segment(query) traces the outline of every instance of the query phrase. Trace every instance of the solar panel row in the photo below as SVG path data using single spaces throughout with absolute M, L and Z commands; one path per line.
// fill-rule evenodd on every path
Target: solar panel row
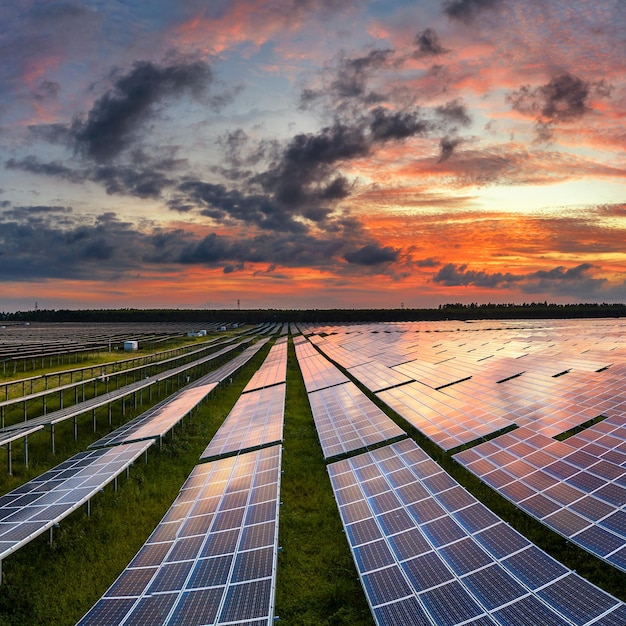
M 617 625 L 626 620 L 626 606 L 555 561 L 503 522 L 454 481 L 410 439 L 327 466 L 342 519 L 367 598 L 377 624 L 430 624 L 452 626 L 463 624 L 497 624 L 509 626 L 534 626 L 538 624 Z
M 154 441 L 146 441 L 109 448 L 78 453 L 69 459 L 8 493 L 0 497 L 0 559 L 4 558 L 47 530 L 76 510 L 128 468 L 132 463 L 152 445 Z
M 245 453 L 196 466 L 163 519 L 133 560 L 104 595 L 80 621 L 80 626 L 145 624 L 182 625 L 243 624 L 269 626 L 273 621 L 273 603 L 276 573 L 281 446 L 274 446 L 257 451 Z
M 526 428 L 521 428 L 454 455 L 455 459 L 505 497 L 550 528 L 578 545 L 626 572 L 626 512 L 623 508 L 626 498 L 626 468 L 569 443 L 573 438 L 560 442 Z M 626 428 L 626 418 L 613 418 L 614 433 Z
M 331 457 L 405 435 L 404 431 L 397 426 L 393 421 L 352 383 L 349 382 L 310 393 L 309 398 L 318 434 L 325 458 Z
M 270 350 L 268 355 L 262 365 L 253 375 L 244 389 L 242 393 L 246 393 L 251 391 L 281 383 L 286 382 L 287 352 L 288 345 L 285 337 L 282 341 L 279 339 Z
M 284 383 L 242 394 L 220 428 L 202 454 L 200 459 L 204 460 L 239 451 L 280 442 L 283 436 L 286 385 Z

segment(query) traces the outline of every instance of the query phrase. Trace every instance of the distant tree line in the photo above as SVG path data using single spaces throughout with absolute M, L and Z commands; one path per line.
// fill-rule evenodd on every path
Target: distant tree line
M 140 309 L 38 310 L 0 314 L 0 320 L 12 322 L 85 322 L 89 323 L 136 322 L 187 322 L 196 324 L 216 322 L 257 324 L 271 322 L 349 323 L 366 322 L 389 322 L 498 319 L 616 318 L 626 316 L 626 304 L 588 303 L 569 304 L 533 303 L 519 304 L 466 304 L 458 303 L 441 305 L 435 309 L 320 309 L 298 310 L 263 309 Z

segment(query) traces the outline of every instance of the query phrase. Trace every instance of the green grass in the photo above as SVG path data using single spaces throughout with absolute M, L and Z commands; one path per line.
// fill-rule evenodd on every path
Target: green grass
M 292 346 L 290 345 L 287 376 L 287 389 L 282 478 L 279 540 L 282 550 L 279 554 L 276 605 L 276 615 L 289 626 L 372 626 L 373 621 L 366 602 L 343 530 L 317 435 L 306 392 Z

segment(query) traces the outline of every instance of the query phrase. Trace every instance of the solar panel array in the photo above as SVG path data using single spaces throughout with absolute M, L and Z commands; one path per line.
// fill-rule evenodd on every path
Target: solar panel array
M 281 384 L 257 390 L 241 395 L 226 419 L 202 454 L 201 459 L 208 459 L 239 451 L 280 442 L 283 436 L 283 430 L 286 384 Z
M 585 439 L 596 432 L 600 440 L 607 429 L 605 425 L 600 431 L 590 428 L 585 437 L 575 439 L 574 444 L 586 443 L 578 446 L 569 443 L 573 438 L 560 442 L 526 428 L 521 428 L 459 453 L 454 458 L 481 479 L 517 506 L 569 540 L 626 572 L 626 463 L 622 458 L 622 466 L 596 454 L 599 450 Z M 613 417 L 610 423 L 611 431 L 623 435 L 626 431 L 626 417 Z M 617 448 L 626 449 L 624 438 L 618 444 L 613 436 L 615 448 L 604 448 L 605 454 Z
M 310 393 L 309 399 L 324 456 L 328 458 L 395 438 L 405 436 L 404 431 L 395 424 L 392 420 L 352 383 L 349 382 Z
M 275 446 L 196 466 L 169 511 L 133 560 L 103 596 L 79 622 L 79 626 L 144 624 L 157 625 L 233 625 L 268 626 L 274 622 L 274 593 L 276 573 L 281 446 Z
M 503 626 L 572 625 L 620 626 L 626 623 L 626 605 L 588 582 L 547 555 L 502 521 L 466 491 L 410 440 L 400 442 L 329 465 L 328 469 L 343 523 L 366 596 L 376 623 L 380 626 L 403 624 L 447 626 L 499 624 Z
M 270 350 L 268 355 L 262 365 L 253 375 L 244 389 L 242 393 L 246 393 L 251 391 L 285 382 L 286 381 L 287 351 L 288 345 L 286 336 L 285 338 L 277 340 Z
M 143 453 L 152 445 L 154 441 L 147 441 L 79 453 L 44 473 L 0 497 L 0 559 L 4 558 L 47 530 L 66 517 L 86 502 L 124 471 Z
M 600 415 L 618 416 L 626 413 L 626 394 L 622 382 L 626 373 L 626 327 L 618 320 L 516 320 L 463 323 L 455 321 L 347 326 L 305 326 L 305 332 L 319 333 L 312 339 L 320 350 L 344 367 L 361 382 L 444 449 L 449 450 L 512 425 L 525 426 L 549 436 L 566 431 Z

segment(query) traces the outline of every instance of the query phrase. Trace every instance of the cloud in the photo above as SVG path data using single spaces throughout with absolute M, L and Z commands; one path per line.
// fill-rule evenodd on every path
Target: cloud
M 514 287 L 528 294 L 549 294 L 555 296 L 564 296 L 577 299 L 601 299 L 614 298 L 623 299 L 626 295 L 626 283 L 617 284 L 609 282 L 607 278 L 597 278 L 591 275 L 591 271 L 601 269 L 589 263 L 583 263 L 570 268 L 560 266 L 547 270 L 540 270 L 523 274 L 502 273 L 498 272 L 492 273 L 481 271 L 468 270 L 466 264 L 449 263 L 440 269 L 432 280 L 446 287 L 470 286 L 494 289 L 510 289 Z
M 358 249 L 348 252 L 344 255 L 344 259 L 350 263 L 359 265 L 370 266 L 386 263 L 395 262 L 398 258 L 399 251 L 394 249 L 389 246 L 381 247 L 377 244 L 368 244 Z
M 553 123 L 567 123 L 580 119 L 592 110 L 590 103 L 591 97 L 606 98 L 611 96 L 613 87 L 604 80 L 593 82 L 588 82 L 570 74 L 565 73 L 554 77 L 547 84 L 532 88 L 528 84 L 507 94 L 506 99 L 513 109 L 525 115 L 534 116 L 536 123 L 537 138 L 539 142 L 550 142 L 553 138 Z
M 435 30 L 431 28 L 427 28 L 416 36 L 414 42 L 416 49 L 413 55 L 416 58 L 420 58 L 437 56 L 448 53 L 449 51 L 443 47 Z
M 459 99 L 455 99 L 455 100 L 448 102 L 444 105 L 437 106 L 434 113 L 446 123 L 452 125 L 468 126 L 472 123 L 472 119 L 469 114 L 465 103 Z
M 362 98 L 366 93 L 367 83 L 373 72 L 387 66 L 395 53 L 390 49 L 374 49 L 364 57 L 346 58 L 343 52 L 339 57 L 336 78 L 331 84 L 331 88 L 340 98 Z M 369 100 L 379 98 L 370 92 Z
M 467 23 L 471 22 L 482 12 L 489 9 L 497 7 L 501 2 L 501 0 L 445 0 L 443 4 L 443 10 L 444 14 L 451 18 Z
M 509 284 L 513 282 L 519 282 L 523 278 L 509 273 L 496 273 L 490 274 L 483 271 L 478 271 L 468 270 L 466 264 L 456 265 L 458 264 L 448 263 L 439 270 L 432 280 L 437 283 L 447 286 L 467 286 L 472 285 L 482 287 L 494 288 L 505 284 Z
M 126 73 L 114 70 L 111 76 L 113 83 L 112 88 L 95 101 L 85 120 L 76 119 L 72 125 L 72 132 L 76 145 L 81 153 L 97 162 L 105 162 L 109 161 L 131 146 L 138 136 L 138 132 L 148 120 L 156 114 L 156 106 L 187 93 L 196 97 L 204 92 L 212 80 L 212 75 L 208 64 L 202 61 L 184 62 L 162 66 L 146 61 L 141 61 L 134 64 L 131 70 Z
M 453 152 L 458 145 L 463 141 L 458 138 L 451 139 L 451 138 L 446 137 L 441 139 L 440 144 L 441 151 L 440 156 L 437 163 L 442 163 L 448 160 L 452 156 Z

